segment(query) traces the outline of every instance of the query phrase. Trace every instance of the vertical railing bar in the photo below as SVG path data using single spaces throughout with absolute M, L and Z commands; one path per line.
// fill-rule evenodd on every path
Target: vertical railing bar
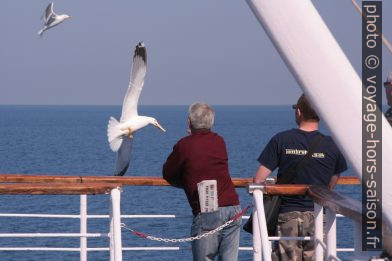
M 80 195 L 80 234 L 87 234 L 87 195 Z M 80 239 L 80 261 L 87 261 L 87 237 L 85 236 L 81 236 Z
M 110 257 L 110 261 L 114 261 L 115 260 L 114 247 L 114 227 L 113 210 L 113 202 L 111 197 L 111 199 L 109 211 L 109 243 Z
M 315 260 L 318 261 L 322 261 L 323 259 L 323 248 L 322 244 L 323 240 L 323 208 L 320 204 L 314 203 L 314 212 L 315 232 L 314 240 L 315 250 Z
M 253 212 L 253 220 L 252 224 L 253 234 L 253 261 L 259 261 L 262 259 L 261 240 L 260 234 L 259 231 L 260 231 L 259 227 L 257 211 L 255 209 Z
M 326 211 L 326 227 L 327 247 L 327 260 L 334 260 L 337 258 L 335 258 L 337 253 L 336 248 L 336 213 L 333 211 L 327 208 Z
M 262 246 L 262 252 L 263 260 L 268 261 L 272 260 L 271 259 L 271 245 L 268 238 L 267 226 L 265 216 L 263 198 L 263 192 L 259 189 L 255 189 L 253 192 L 254 199 L 256 204 L 256 210 L 258 214 L 258 216 L 257 214 L 258 219 L 254 221 L 259 223 L 259 230 Z M 253 232 L 256 233 L 256 231 Z
M 113 227 L 114 255 L 114 260 L 117 261 L 122 261 L 122 247 L 121 226 L 121 221 L 120 200 L 120 188 L 116 188 L 111 190 L 111 198 L 112 218 L 113 222 L 112 223 Z

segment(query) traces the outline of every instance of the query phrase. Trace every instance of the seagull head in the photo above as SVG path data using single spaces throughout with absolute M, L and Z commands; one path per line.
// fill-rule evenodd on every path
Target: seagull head
M 63 19 L 63 20 L 71 18 L 72 17 L 66 14 L 62 14 L 64 15 L 61 15 Z
M 151 124 L 159 129 L 164 132 L 166 132 L 166 131 L 158 122 L 155 118 L 151 118 L 151 120 L 150 124 Z

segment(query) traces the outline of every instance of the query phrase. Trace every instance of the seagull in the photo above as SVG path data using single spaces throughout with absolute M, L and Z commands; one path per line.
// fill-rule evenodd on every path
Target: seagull
M 50 28 L 55 26 L 61 23 L 65 20 L 69 18 L 71 18 L 71 16 L 64 14 L 59 15 L 55 13 L 54 14 L 53 7 L 53 2 L 49 4 L 48 5 L 43 16 L 44 24 L 44 26 L 38 33 L 39 36 L 42 36 L 43 32 L 49 29 Z
M 131 75 L 128 87 L 123 103 L 120 121 L 111 116 L 108 123 L 107 134 L 109 143 L 111 150 L 117 153 L 115 176 L 123 176 L 128 169 L 131 156 L 131 151 L 134 132 L 150 124 L 158 128 L 164 132 L 166 131 L 158 122 L 155 118 L 144 116 L 139 116 L 137 110 L 138 100 L 144 84 L 144 79 L 146 74 L 147 64 L 146 48 L 143 42 L 139 42 L 136 47 L 134 52 L 132 69 L 131 70 Z

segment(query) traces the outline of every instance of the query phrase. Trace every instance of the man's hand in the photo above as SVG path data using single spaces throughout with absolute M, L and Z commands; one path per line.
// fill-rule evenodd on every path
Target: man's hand
M 335 187 L 337 183 L 340 176 L 340 173 L 338 173 L 331 177 L 331 179 L 328 185 L 328 190 L 332 191 Z
M 271 172 L 271 170 L 262 165 L 260 165 L 258 169 L 253 178 L 253 182 L 256 183 L 264 183 Z
M 177 180 L 172 180 L 167 182 L 172 186 L 176 187 L 177 188 L 182 188 L 184 187 L 183 180 L 181 179 L 175 179 Z

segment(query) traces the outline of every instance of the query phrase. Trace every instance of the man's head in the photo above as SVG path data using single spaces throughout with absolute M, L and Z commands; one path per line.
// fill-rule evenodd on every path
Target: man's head
M 317 114 L 312 107 L 309 101 L 306 96 L 303 93 L 298 100 L 296 106 L 295 104 L 295 109 L 296 121 L 298 125 L 302 122 L 304 121 L 311 122 L 317 122 L 321 121 Z
M 195 103 L 191 105 L 190 105 L 188 114 L 190 127 L 192 129 L 211 129 L 214 123 L 214 111 L 208 104 L 204 103 Z

